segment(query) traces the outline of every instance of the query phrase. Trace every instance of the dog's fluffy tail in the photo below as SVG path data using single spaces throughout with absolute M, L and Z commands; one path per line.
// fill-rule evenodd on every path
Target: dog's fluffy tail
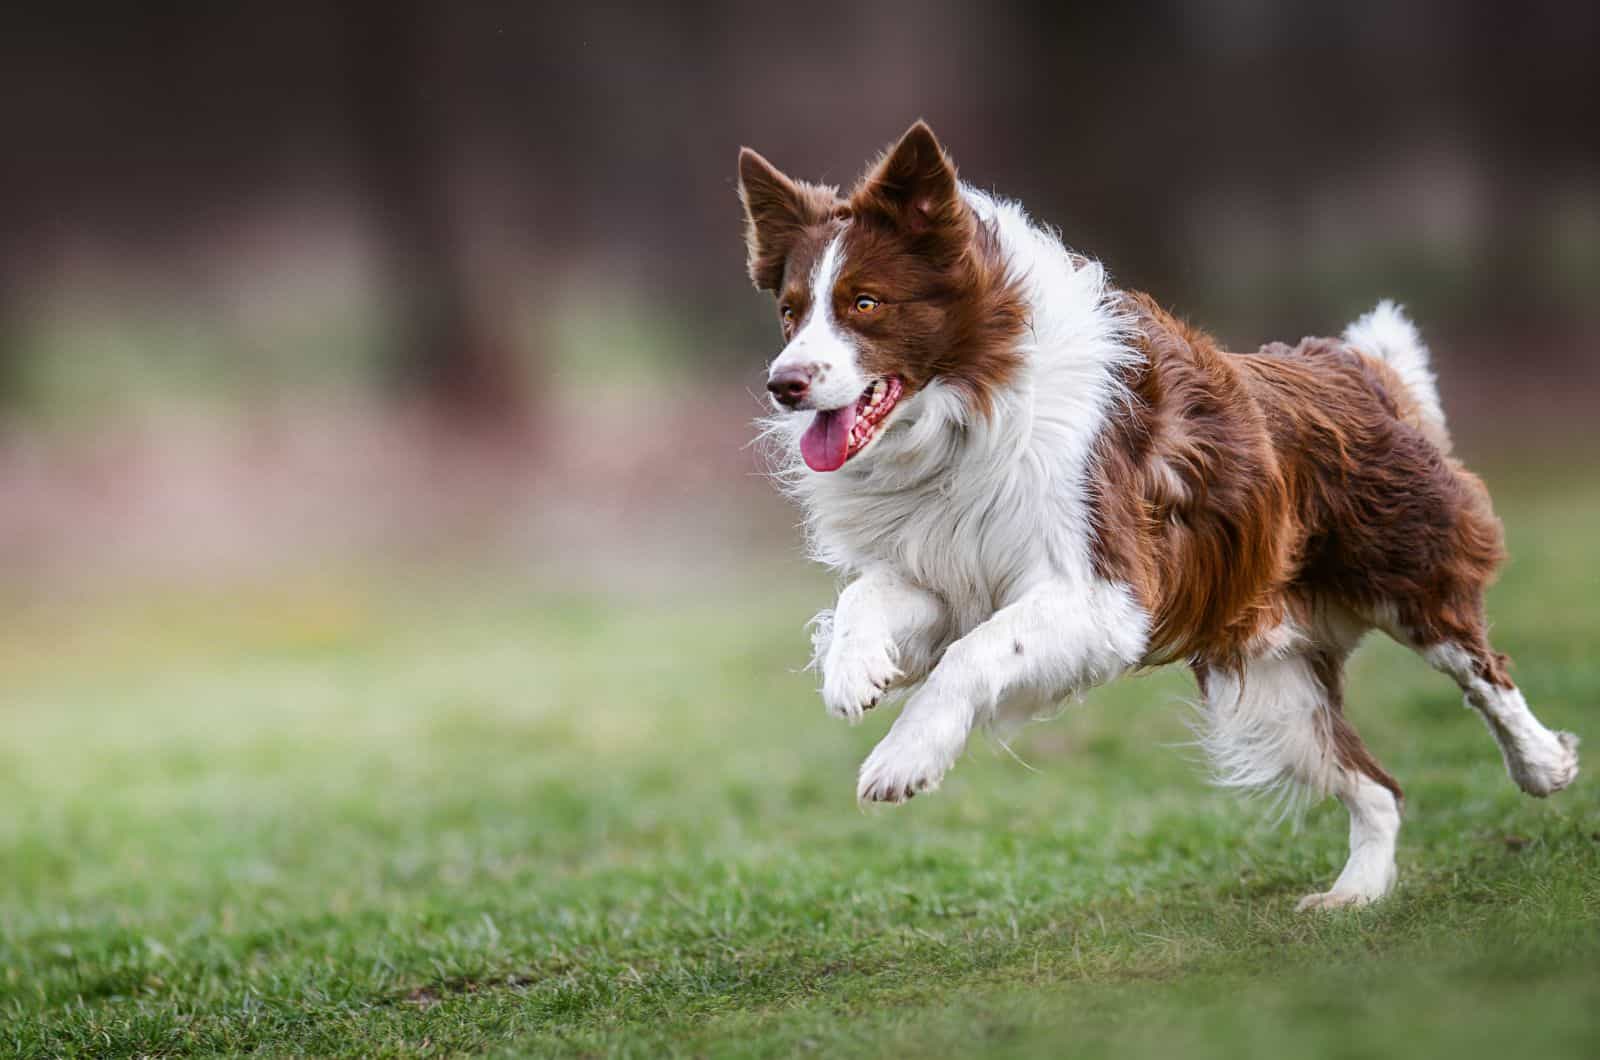
M 1402 381 L 1416 404 L 1421 417 L 1442 434 L 1447 426 L 1439 395 L 1436 378 L 1430 364 L 1430 353 L 1415 326 L 1395 302 L 1386 299 L 1346 328 L 1343 339 L 1351 346 L 1386 363 Z

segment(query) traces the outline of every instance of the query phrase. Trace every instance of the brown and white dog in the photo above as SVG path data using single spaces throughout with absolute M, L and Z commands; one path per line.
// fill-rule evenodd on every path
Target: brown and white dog
M 1100 264 L 1073 254 L 1018 206 L 966 187 L 930 129 L 919 121 L 849 191 L 792 180 L 747 148 L 738 161 L 751 279 L 775 295 L 786 345 L 770 366 L 769 390 L 782 411 L 766 424 L 779 454 L 779 478 L 803 506 L 813 554 L 851 579 L 833 610 L 817 616 L 815 646 L 827 710 L 854 721 L 893 689 L 910 693 L 901 714 L 859 771 L 859 799 L 895 803 L 936 787 L 963 751 L 974 725 L 1025 719 L 1095 685 L 1140 668 L 1181 661 L 1194 671 L 1204 700 L 1202 741 L 1224 784 L 1337 795 L 1351 814 L 1350 859 L 1330 890 L 1304 898 L 1302 908 L 1367 904 L 1391 890 L 1402 793 L 1343 716 L 1342 668 L 1354 646 L 1377 627 L 1453 678 L 1488 724 L 1516 784 L 1537 797 L 1565 788 L 1577 774 L 1576 739 L 1539 723 L 1486 638 L 1483 593 L 1504 556 L 1501 529 L 1482 483 L 1454 458 L 1425 346 L 1400 310 L 1386 301 L 1335 338 L 1232 354 L 1140 293 L 1112 288 Z

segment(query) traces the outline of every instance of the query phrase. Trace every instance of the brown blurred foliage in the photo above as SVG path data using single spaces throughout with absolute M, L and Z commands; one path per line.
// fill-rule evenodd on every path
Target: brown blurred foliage
M 642 291 L 691 323 L 690 357 L 720 369 L 736 347 L 770 342 L 755 304 L 743 299 L 730 171 L 741 141 L 802 174 L 843 182 L 914 116 L 930 118 L 975 181 L 1020 198 L 1130 282 L 1247 340 L 1332 326 L 1384 293 L 1411 299 L 1451 331 L 1552 337 L 1592 330 L 1600 221 L 1600 6 L 1582 2 L 1270 4 L 1239 0 L 1108 5 L 911 3 L 808 5 L 802 10 L 713 2 L 636 6 L 284 0 L 270 4 L 10 5 L 0 17 L 0 116 L 7 152 L 0 188 L 0 329 L 10 361 L 27 355 L 18 318 L 39 312 L 50 291 L 128 274 L 176 287 L 249 287 L 254 255 L 305 265 L 347 243 L 385 310 L 381 376 L 474 417 L 517 419 L 535 394 L 526 369 L 549 334 L 517 325 L 517 313 L 551 317 L 571 290 Z

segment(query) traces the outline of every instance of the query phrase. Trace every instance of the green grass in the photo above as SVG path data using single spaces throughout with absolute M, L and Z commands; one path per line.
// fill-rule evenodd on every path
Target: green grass
M 850 729 L 824 715 L 805 673 L 802 623 L 828 596 L 822 578 L 792 579 L 641 598 L 561 598 L 506 584 L 380 590 L 365 584 L 280 587 L 270 593 L 146 600 L 90 613 L 49 608 L 13 617 L 0 659 L 0 1054 L 53 1055 L 289 1054 L 962 1055 L 1173 1057 L 1592 1055 L 1600 1038 L 1600 788 L 1589 774 L 1548 803 L 1516 793 L 1487 734 L 1450 685 L 1387 643 L 1365 647 L 1352 675 L 1351 715 L 1409 792 L 1399 892 L 1378 909 L 1335 915 L 1295 915 L 1296 898 L 1326 886 L 1342 864 L 1345 818 L 1332 804 L 1313 809 L 1298 833 L 1231 794 L 1210 789 L 1184 742 L 1186 679 L 1171 673 L 1121 683 L 1016 741 L 1031 770 L 981 740 L 936 795 L 868 814 L 853 805 L 853 771 L 889 717 Z M 1545 722 L 1593 736 L 1600 689 L 1595 610 L 1600 487 L 1501 493 L 1517 559 L 1493 599 L 1497 639 Z

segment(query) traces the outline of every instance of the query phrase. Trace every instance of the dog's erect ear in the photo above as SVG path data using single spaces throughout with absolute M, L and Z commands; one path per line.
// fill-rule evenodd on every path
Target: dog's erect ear
M 862 183 L 853 205 L 862 210 L 888 214 L 913 230 L 964 228 L 967 223 L 967 213 L 961 199 L 955 167 L 926 123 L 919 119 L 881 159 Z
M 746 218 L 747 263 L 750 277 L 758 289 L 775 291 L 781 286 L 785 263 L 796 241 L 807 227 L 825 221 L 830 214 L 837 190 L 794 181 L 780 172 L 758 153 L 745 146 L 739 154 L 739 191 Z

